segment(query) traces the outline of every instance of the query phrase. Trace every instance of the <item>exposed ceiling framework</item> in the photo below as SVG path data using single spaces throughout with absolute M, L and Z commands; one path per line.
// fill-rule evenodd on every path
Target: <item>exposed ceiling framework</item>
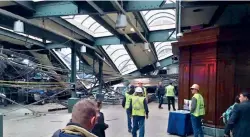
M 34 44 L 47 49 L 61 48 L 61 50 L 54 50 L 54 52 L 70 70 L 71 58 L 71 52 L 70 48 L 73 44 L 81 48 L 81 42 L 92 48 L 87 49 L 87 53 L 79 53 L 77 59 L 78 75 L 79 79 L 89 79 L 85 86 L 91 88 L 91 84 L 95 83 L 95 74 L 90 70 L 85 73 L 80 73 L 81 64 L 84 64 L 84 68 L 93 68 L 98 74 L 98 63 L 94 61 L 97 53 L 103 57 L 107 63 L 104 65 L 105 79 L 111 79 L 111 77 L 120 78 L 144 69 L 151 65 L 156 68 L 155 63 L 159 61 L 163 62 L 172 56 L 171 42 L 176 41 L 176 34 L 175 30 L 176 24 L 176 0 L 137 1 L 125 1 L 121 2 L 113 1 L 50 1 L 35 0 L 31 1 L 0 2 L 1 9 L 5 10 L 28 19 L 42 28 L 36 28 L 29 24 L 25 24 L 25 34 L 16 33 L 12 30 L 15 19 L 6 17 L 0 18 L 0 41 L 11 41 L 16 44 L 20 43 L 25 46 L 29 45 L 30 49 Z M 229 12 L 228 8 L 234 8 L 226 6 L 230 3 L 214 2 L 182 2 L 181 25 L 183 29 L 192 26 L 203 24 L 208 24 L 208 26 L 212 26 L 216 24 L 224 24 L 228 17 Z M 117 19 L 118 13 L 122 13 L 126 14 L 128 21 L 128 25 L 123 29 L 116 29 L 115 24 Z M 149 50 L 145 50 L 144 43 L 149 43 Z M 52 31 L 50 32 L 40 29 L 45 28 Z M 75 40 L 66 39 L 70 37 Z M 18 11 L 15 9 L 22 9 Z M 51 33 L 54 31 L 58 33 Z

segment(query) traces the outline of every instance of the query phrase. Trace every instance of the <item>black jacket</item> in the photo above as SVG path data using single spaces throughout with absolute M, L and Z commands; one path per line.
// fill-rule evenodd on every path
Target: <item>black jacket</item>
M 249 137 L 250 135 L 250 115 L 249 117 L 250 111 L 250 101 L 245 101 L 247 102 L 243 102 L 239 104 L 237 104 L 235 105 L 232 111 L 232 114 L 226 126 L 225 130 L 225 134 L 229 135 L 231 129 L 232 131 L 233 129 L 233 137 Z
M 157 89 L 157 96 L 164 96 L 166 92 L 165 91 L 165 87 L 163 86 L 158 86 Z
M 99 114 L 101 116 L 98 117 L 98 121 L 94 128 L 93 127 L 92 133 L 99 137 L 105 137 L 105 130 L 108 128 L 104 121 L 106 121 L 104 119 L 104 115 L 101 111 Z

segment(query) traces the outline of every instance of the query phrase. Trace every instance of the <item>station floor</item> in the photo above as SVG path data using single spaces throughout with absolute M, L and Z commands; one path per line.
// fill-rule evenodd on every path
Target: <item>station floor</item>
M 66 110 L 48 113 L 44 116 L 37 117 L 32 115 L 24 115 L 24 113 L 29 113 L 30 111 L 25 109 L 21 109 L 10 113 L 7 113 L 4 117 L 4 137 L 51 137 L 54 131 L 58 129 L 62 128 L 66 125 L 69 120 L 71 116 Z M 131 137 L 132 135 L 127 132 L 126 121 L 126 114 L 123 108 L 119 105 L 105 105 L 101 111 L 104 112 L 105 118 L 106 123 L 109 124 L 109 128 L 106 131 L 106 137 Z M 174 135 L 170 135 L 166 132 L 168 124 L 168 110 L 166 109 L 167 105 L 163 105 L 164 109 L 160 110 L 157 107 L 158 103 L 150 103 L 149 106 L 150 113 L 149 118 L 146 122 L 146 128 L 145 137 L 175 137 Z M 55 108 L 59 106 L 55 104 L 47 104 L 42 106 L 32 106 L 31 108 L 40 112 L 46 112 L 48 108 Z M 0 108 L 0 112 L 4 113 L 9 110 L 14 108 L 9 107 L 6 109 Z

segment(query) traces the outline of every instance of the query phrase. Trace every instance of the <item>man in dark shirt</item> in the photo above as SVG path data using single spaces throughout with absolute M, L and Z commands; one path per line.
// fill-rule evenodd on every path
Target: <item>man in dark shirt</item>
M 227 124 L 224 133 L 226 134 L 223 136 L 228 137 L 230 134 L 230 132 L 232 129 L 233 137 L 249 137 L 250 135 L 249 130 L 250 132 L 250 116 L 249 118 L 250 110 L 250 93 L 246 92 L 242 92 L 244 93 L 241 93 L 239 99 L 241 103 L 234 106 L 232 113 Z
M 157 88 L 157 95 L 159 99 L 159 104 L 158 108 L 160 109 L 164 109 L 162 107 L 163 102 L 163 98 L 165 94 L 165 88 L 162 84 L 162 82 L 159 82 L 159 84 Z
M 99 137 L 105 137 L 106 135 L 105 136 L 105 131 L 109 126 L 105 123 L 104 118 L 104 114 L 100 111 L 102 107 L 102 103 L 103 102 L 99 101 L 98 100 L 97 105 L 99 109 L 99 115 L 97 123 L 94 128 L 93 127 L 92 133 Z

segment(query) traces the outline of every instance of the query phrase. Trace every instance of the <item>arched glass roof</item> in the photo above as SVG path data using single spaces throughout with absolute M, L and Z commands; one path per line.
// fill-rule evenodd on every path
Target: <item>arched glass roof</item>
M 161 60 L 168 57 L 173 55 L 172 50 L 171 42 L 156 42 L 154 43 L 157 54 L 159 60 Z
M 137 68 L 134 63 L 133 61 L 127 52 L 123 45 L 104 45 L 106 46 L 102 46 L 105 51 L 109 56 L 116 66 L 122 75 L 127 74 L 136 70 L 137 70 Z
M 150 31 L 157 30 L 168 29 L 175 28 L 176 21 L 175 14 L 175 9 L 167 9 L 165 10 L 156 10 L 146 11 L 142 11 L 141 13 L 144 17 Z
M 111 33 L 101 25 L 97 22 L 91 17 L 88 15 L 74 15 L 72 16 L 64 16 L 60 18 L 62 18 L 69 22 L 70 23 L 74 25 L 80 29 L 86 32 L 95 37 L 99 37 L 108 36 L 114 35 Z

